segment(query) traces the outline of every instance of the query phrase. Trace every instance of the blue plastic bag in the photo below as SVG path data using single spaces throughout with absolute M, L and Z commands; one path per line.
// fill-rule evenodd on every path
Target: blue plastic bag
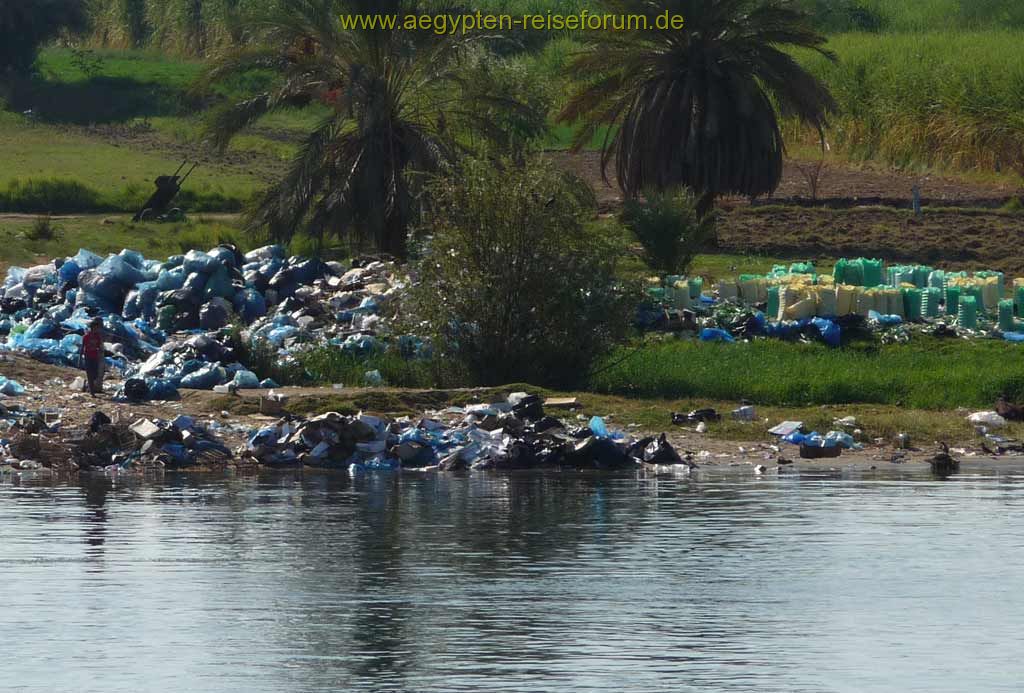
M 885 327 L 897 326 L 903 323 L 903 319 L 896 315 L 883 315 L 876 311 L 869 311 L 869 321 L 876 322 L 882 326 Z
M 26 391 L 24 387 L 14 380 L 10 380 L 3 376 L 0 376 L 0 394 L 11 396 L 19 396 L 24 395 Z
M 81 270 L 95 269 L 101 265 L 103 261 L 103 258 L 96 254 L 84 249 L 80 249 L 78 253 L 72 260 Z
M 183 265 L 185 272 L 189 274 L 196 273 L 209 274 L 215 271 L 219 267 L 223 266 L 221 262 L 216 258 L 204 252 L 193 250 L 186 254 L 183 261 Z
M 129 288 L 146 280 L 146 276 L 142 271 L 128 263 L 123 257 L 112 255 L 105 259 L 95 271 L 99 274 L 105 277 L 109 277 L 127 290 Z
M 724 330 L 715 328 L 706 328 L 700 332 L 700 341 L 705 342 L 716 342 L 735 343 L 735 339 L 729 333 Z
M 250 371 L 242 369 L 236 372 L 232 382 L 238 389 L 259 389 L 260 385 L 258 377 Z
M 236 293 L 233 299 L 233 306 L 235 310 L 243 319 L 247 324 L 251 323 L 267 314 L 267 306 L 264 297 L 257 291 L 251 288 L 241 290 Z
M 836 348 L 841 345 L 841 329 L 838 324 L 830 320 L 816 317 L 812 319 L 812 323 L 818 330 L 821 335 L 822 339 L 828 346 Z
M 589 427 L 594 436 L 598 438 L 605 439 L 610 438 L 611 435 L 603 419 L 600 417 L 594 416 L 589 422 Z
M 211 390 L 216 386 L 222 384 L 226 378 L 224 370 L 217 364 L 212 364 L 201 368 L 194 372 L 187 375 L 181 379 L 181 387 L 186 389 L 207 390 Z
M 74 260 L 68 260 L 63 263 L 58 271 L 58 279 L 62 285 L 68 283 L 77 284 L 78 278 L 83 270 Z
M 158 288 L 162 291 L 172 291 L 180 289 L 184 286 L 187 276 L 183 269 L 179 267 L 171 270 L 165 269 L 159 273 L 156 282 Z

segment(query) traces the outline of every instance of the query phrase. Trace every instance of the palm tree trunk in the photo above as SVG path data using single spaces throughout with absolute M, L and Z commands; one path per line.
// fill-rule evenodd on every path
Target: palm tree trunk
M 699 220 L 703 220 L 714 210 L 715 194 L 709 191 L 705 191 L 700 197 L 695 210 Z
M 709 191 L 704 191 L 698 200 L 695 210 L 697 216 L 698 222 L 701 222 L 714 212 L 715 194 Z M 718 247 L 717 224 L 712 224 L 713 231 L 705 241 L 708 248 L 713 249 Z

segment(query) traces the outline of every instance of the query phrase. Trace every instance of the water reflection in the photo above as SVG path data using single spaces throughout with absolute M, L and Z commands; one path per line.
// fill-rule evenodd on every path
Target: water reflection
M 1024 563 L 1024 533 L 1013 512 L 1021 506 L 1021 476 L 998 473 L 936 481 L 925 475 L 836 472 L 815 475 L 655 477 L 568 474 L 369 476 L 281 474 L 203 478 L 170 475 L 147 483 L 98 477 L 78 484 L 0 485 L 0 571 L 14 600 L 0 614 L 0 629 L 19 690 L 446 691 L 650 690 L 655 691 L 1012 690 L 1020 679 L 1013 638 L 1024 611 L 1015 586 Z M 957 649 L 934 648 L 956 632 Z M 104 646 L 82 658 L 82 642 Z

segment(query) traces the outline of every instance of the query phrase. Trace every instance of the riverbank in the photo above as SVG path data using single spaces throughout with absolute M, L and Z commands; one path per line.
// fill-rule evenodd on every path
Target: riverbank
M 572 409 L 563 400 L 546 412 L 570 425 L 583 426 L 593 416 L 602 416 L 610 428 L 637 438 L 666 432 L 669 443 L 699 470 L 763 474 L 843 470 L 909 472 L 926 471 L 941 439 L 953 445 L 955 457 L 971 465 L 1016 464 L 1021 460 L 1013 456 L 997 457 L 986 452 L 980 439 L 963 433 L 962 412 L 905 412 L 906 422 L 917 421 L 917 427 L 909 427 L 912 450 L 897 450 L 883 422 L 896 413 L 854 406 L 808 409 L 755 407 L 758 419 L 746 424 L 725 418 L 722 422 L 710 422 L 706 432 L 698 432 L 696 425 L 672 426 L 671 413 L 686 407 L 712 404 L 698 401 L 637 400 L 580 393 L 557 393 L 517 384 L 502 388 L 447 390 L 406 390 L 387 388 L 282 388 L 278 392 L 287 396 L 284 416 L 310 417 L 332 412 L 350 416 L 360 413 L 389 418 L 423 415 L 450 407 L 492 403 L 516 391 L 538 392 L 546 401 L 576 399 Z M 29 409 L 48 408 L 60 417 L 60 428 L 52 437 L 59 441 L 85 429 L 98 411 L 116 422 L 131 423 L 140 419 L 169 420 L 185 415 L 214 428 L 227 447 L 240 451 L 253 432 L 278 422 L 279 417 L 259 414 L 259 401 L 267 392 L 252 389 L 227 396 L 205 391 L 182 390 L 181 401 L 138 404 L 113 402 L 108 395 L 95 399 L 69 388 L 79 371 L 44 364 L 16 355 L 4 365 L 4 374 L 26 386 L 26 395 L 5 401 Z M 821 425 L 841 416 L 854 416 L 863 430 L 864 449 L 845 451 L 839 459 L 801 460 L 798 447 L 781 443 L 767 432 L 768 427 L 784 420 L 803 420 L 809 428 L 828 430 Z M 218 465 L 195 465 L 187 471 L 201 473 L 227 469 L 242 472 L 261 468 L 250 459 L 237 455 L 233 461 Z M 645 468 L 650 473 L 689 473 L 688 465 Z M 63 474 L 58 465 L 53 472 L 41 472 L 47 476 Z

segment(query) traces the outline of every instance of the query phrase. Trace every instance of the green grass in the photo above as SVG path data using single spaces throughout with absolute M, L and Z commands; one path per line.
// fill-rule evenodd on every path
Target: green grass
M 70 49 L 53 48 L 43 52 L 38 65 L 39 76 L 17 92 L 12 104 L 15 111 L 32 111 L 31 118 L 11 112 L 0 112 L 0 137 L 4 142 L 4 166 L 0 176 L 0 212 L 132 211 L 152 192 L 152 180 L 158 175 L 173 172 L 187 155 L 204 161 L 186 184 L 184 201 L 195 211 L 234 211 L 281 172 L 296 153 L 300 136 L 326 115 L 323 107 L 289 110 L 269 116 L 231 143 L 226 160 L 217 159 L 203 141 L 203 109 L 210 101 L 197 101 L 188 91 L 203 69 L 202 62 L 139 51 L 97 51 L 93 69 L 85 72 Z M 266 81 L 264 75 L 252 73 L 236 78 L 217 91 L 216 99 L 233 99 Z M 17 195 L 10 192 L 14 180 L 23 188 L 31 181 L 50 186 L 50 195 Z
M 54 217 L 50 222 L 57 231 L 56 237 L 48 240 L 29 240 L 27 236 L 37 220 L 29 217 L 16 219 L 0 218 L 0 277 L 8 265 L 23 265 L 74 255 L 81 247 L 100 254 L 106 254 L 127 248 L 141 251 L 147 258 L 162 259 L 195 247 L 206 249 L 216 246 L 219 242 L 233 242 L 243 248 L 254 245 L 239 229 L 235 220 L 229 217 L 210 217 L 195 216 L 185 223 L 175 224 L 143 223 L 135 224 L 125 217 L 82 216 L 71 218 Z
M 177 155 L 159 150 L 147 150 L 115 145 L 70 129 L 35 123 L 17 115 L 0 113 L 0 137 L 4 142 L 4 169 L 0 178 L 0 200 L 4 189 L 10 190 L 11 181 L 45 180 L 76 184 L 91 191 L 107 210 L 111 207 L 127 209 L 124 203 L 117 203 L 127 189 L 135 190 L 131 200 L 145 199 L 152 190 L 152 181 L 157 175 L 173 173 L 181 162 Z M 247 200 L 262 183 L 260 177 L 214 165 L 199 167 L 185 185 L 185 191 L 198 196 L 218 196 L 238 202 Z M 20 209 L 8 208 L 4 211 L 48 212 L 57 210 L 50 208 Z M 89 207 L 77 211 L 91 211 Z
M 800 257 L 784 258 L 753 254 L 710 253 L 698 255 L 693 262 L 689 275 L 702 277 L 710 283 L 725 279 L 733 279 L 744 274 L 755 274 L 760 275 L 768 273 L 777 265 L 784 265 L 788 267 L 797 262 L 806 262 L 808 258 Z M 821 275 L 830 273 L 834 265 L 834 260 L 819 260 L 815 261 L 816 268 Z
M 996 341 L 941 341 L 917 335 L 910 344 L 893 346 L 859 345 L 834 350 L 818 344 L 807 345 L 770 341 L 731 345 L 703 344 L 690 341 L 676 341 L 647 345 L 632 354 L 626 349 L 608 359 L 609 369 L 596 374 L 591 382 L 593 391 L 637 397 L 700 398 L 737 401 L 745 398 L 762 405 L 787 406 L 854 404 L 896 405 L 916 409 L 935 410 L 991 406 L 1001 393 L 1024 399 L 1024 360 L 1018 347 Z

